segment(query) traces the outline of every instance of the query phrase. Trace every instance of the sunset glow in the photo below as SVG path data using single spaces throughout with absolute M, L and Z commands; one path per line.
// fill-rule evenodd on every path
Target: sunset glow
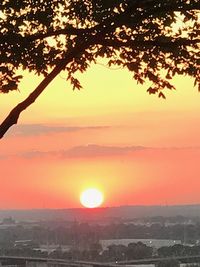
M 90 188 L 81 193 L 80 197 L 80 201 L 83 206 L 87 208 L 94 208 L 98 207 L 102 204 L 103 200 L 103 193 L 98 190 L 94 188 Z
M 79 75 L 84 89 L 77 91 L 73 91 L 70 85 L 63 78 L 63 73 L 55 80 L 32 106 L 23 113 L 19 120 L 19 124 L 13 127 L 0 142 L 0 164 L 1 172 L 0 179 L 1 185 L 0 208 L 75 208 L 82 207 L 78 196 L 83 189 L 93 187 L 99 188 L 107 196 L 102 206 L 141 205 L 165 205 L 167 199 L 169 204 L 199 203 L 200 167 L 198 163 L 200 156 L 199 142 L 200 128 L 196 122 L 200 119 L 199 93 L 193 86 L 193 80 L 182 77 L 175 77 L 173 81 L 176 86 L 177 90 L 168 92 L 166 101 L 145 93 L 148 85 L 140 86 L 132 80 L 129 72 L 124 70 L 110 70 L 99 64 L 91 66 L 87 73 Z M 19 102 L 36 87 L 40 79 L 31 74 L 26 73 L 20 91 L 0 96 L 0 116 L 2 120 L 15 104 Z M 181 190 L 176 190 L 181 183 Z

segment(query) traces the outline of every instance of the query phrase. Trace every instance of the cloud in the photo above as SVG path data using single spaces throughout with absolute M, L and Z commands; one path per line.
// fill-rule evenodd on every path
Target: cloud
M 63 126 L 59 126 L 53 125 L 49 126 L 42 124 L 24 124 L 20 125 L 17 125 L 11 129 L 7 135 L 8 137 L 11 136 L 33 136 L 44 135 L 53 133 L 57 133 L 72 132 L 86 130 L 92 130 L 105 129 L 110 127 L 108 126 L 85 126 L 81 127 L 77 126 L 68 126 L 70 127 Z
M 10 158 L 18 158 L 31 159 L 44 158 L 42 159 L 49 158 L 56 159 L 79 158 L 88 158 L 101 157 L 118 156 L 122 156 L 127 154 L 136 152 L 141 151 L 157 152 L 159 153 L 160 151 L 165 154 L 181 150 L 192 151 L 199 151 L 200 147 L 160 147 L 162 148 L 139 146 L 111 146 L 92 144 L 87 144 L 89 145 L 76 146 L 66 150 L 60 150 L 44 151 L 34 150 L 21 153 L 3 156 L 4 155 L 0 155 L 0 160 L 4 160 Z
M 76 158 L 80 157 L 81 158 L 96 157 L 115 156 L 124 154 L 135 151 L 147 149 L 147 147 L 139 146 L 127 146 L 123 147 L 113 146 L 105 146 L 93 144 L 89 144 L 87 145 L 74 147 L 68 150 L 54 151 L 43 152 L 41 151 L 32 151 L 21 154 L 22 157 L 27 158 L 34 158 L 43 157 L 41 158 L 48 157 L 54 157 L 63 159 L 66 158 Z
M 68 156 L 75 157 L 85 157 L 104 156 L 109 156 L 113 155 L 126 154 L 126 153 L 136 151 L 145 149 L 145 147 L 139 146 L 127 146 L 123 147 L 113 146 L 104 146 L 93 144 L 88 144 L 90 145 L 82 146 L 78 146 L 71 149 L 67 151 L 66 155 Z

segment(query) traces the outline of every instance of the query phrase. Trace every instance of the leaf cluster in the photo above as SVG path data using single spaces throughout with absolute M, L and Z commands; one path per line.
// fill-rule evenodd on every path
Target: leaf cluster
M 158 93 L 159 97 L 166 98 L 163 89 L 175 89 L 170 80 L 177 74 L 192 76 L 200 91 L 200 41 L 199 37 L 200 31 L 200 0 L 89 0 L 2 0 L 0 6 L 0 91 L 5 93 L 17 89 L 22 77 L 17 74 L 18 70 L 28 70 L 44 76 L 63 59 L 68 59 L 70 53 L 79 47 L 78 51 L 64 67 L 67 73 L 66 77 L 72 84 L 74 89 L 81 89 L 80 83 L 74 76 L 78 71 L 83 72 L 99 57 L 107 57 L 109 66 L 116 65 L 126 68 L 132 73 L 133 79 L 142 84 L 147 80 L 151 81 L 152 85 L 147 91 L 151 94 Z

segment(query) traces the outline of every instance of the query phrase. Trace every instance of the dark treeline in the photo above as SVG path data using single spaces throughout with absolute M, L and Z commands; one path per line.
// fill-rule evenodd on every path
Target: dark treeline
M 110 245 L 106 250 L 102 250 L 102 247 L 98 244 L 92 244 L 86 249 L 82 249 L 73 247 L 67 251 L 63 252 L 59 246 L 55 251 L 51 252 L 42 252 L 38 250 L 34 250 L 33 248 L 0 248 L 0 255 L 9 255 L 35 257 L 40 257 L 57 258 L 69 260 L 80 260 L 91 261 L 108 262 L 129 260 L 144 259 L 146 258 L 159 257 L 189 256 L 196 255 L 200 254 L 200 246 L 185 246 L 180 244 L 172 246 L 166 247 L 162 247 L 156 250 L 146 245 L 141 242 L 131 243 L 127 246 L 121 245 Z
M 39 244 L 45 244 L 76 245 L 97 243 L 102 239 L 139 239 L 169 239 L 180 240 L 187 243 L 195 244 L 197 240 L 200 240 L 200 223 L 192 224 L 179 224 L 167 225 L 159 223 L 155 223 L 148 225 L 138 225 L 130 223 L 114 223 L 106 225 L 101 225 L 75 222 L 75 223 L 57 226 L 51 226 L 43 224 L 39 224 L 34 226 L 18 225 L 14 225 L 0 230 L 0 248 L 1 244 L 10 246 L 17 240 L 27 239 L 32 240 Z
M 31 223 L 17 223 L 11 220 L 5 221 L 0 228 L 0 255 L 14 255 L 23 256 L 44 257 L 61 258 L 69 260 L 92 260 L 105 262 L 156 257 L 163 257 L 195 255 L 200 254 L 200 246 L 197 246 L 200 236 L 200 224 L 198 221 L 189 223 L 177 222 L 170 222 L 161 218 L 148 218 L 146 221 L 124 222 L 105 224 L 70 222 L 47 222 L 47 221 Z M 100 240 L 104 239 L 162 239 L 179 240 L 190 245 L 177 244 L 169 247 L 162 247 L 157 250 L 140 242 L 134 243 L 134 241 L 127 246 L 122 244 L 118 245 L 111 245 L 106 248 L 102 248 Z M 31 241 L 30 245 L 24 246 L 18 241 L 27 240 Z M 41 245 L 46 246 L 46 250 L 41 250 Z M 52 244 L 54 250 L 49 249 Z

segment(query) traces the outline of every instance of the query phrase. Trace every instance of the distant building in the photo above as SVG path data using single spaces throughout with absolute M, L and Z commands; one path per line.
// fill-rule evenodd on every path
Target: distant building
M 128 244 L 133 243 L 141 242 L 148 246 L 152 247 L 156 249 L 157 249 L 164 246 L 172 246 L 176 244 L 181 244 L 181 240 L 176 240 L 154 239 L 111 239 L 109 240 L 101 240 L 99 241 L 103 249 L 104 250 L 105 250 L 111 245 L 121 245 L 128 246 Z
M 7 217 L 3 219 L 1 223 L 1 224 L 6 225 L 14 225 L 16 223 L 14 219 L 11 217 Z
M 19 248 L 34 248 L 38 247 L 38 244 L 32 240 L 16 240 L 14 243 L 14 247 Z
M 66 252 L 71 251 L 69 250 L 73 247 L 69 245 L 62 245 L 50 244 L 48 245 L 39 245 L 39 247 L 33 249 L 36 251 L 47 252 L 48 254 L 58 250 L 62 252 Z

